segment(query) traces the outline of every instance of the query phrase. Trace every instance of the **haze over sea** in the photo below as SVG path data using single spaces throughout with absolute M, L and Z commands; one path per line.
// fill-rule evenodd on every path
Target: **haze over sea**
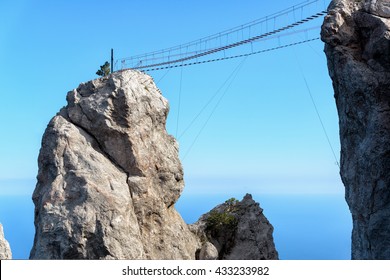
M 336 194 L 254 194 L 253 197 L 264 210 L 265 215 L 274 227 L 274 239 L 280 258 L 289 260 L 312 259 L 318 260 L 323 259 L 350 259 L 350 249 L 351 243 L 350 238 L 352 225 L 349 211 L 342 195 Z M 27 259 L 33 243 L 34 233 L 33 221 L 34 217 L 34 209 L 30 194 L 24 194 L 18 195 L 6 195 L 0 196 L 0 220 L 4 227 L 5 235 L 10 243 L 14 259 Z M 194 193 L 186 190 L 175 206 L 187 223 L 193 223 L 203 214 L 209 211 L 214 207 L 233 196 L 241 200 L 245 193 L 246 189 L 233 191 L 228 182 L 223 182 L 227 194 L 217 194 L 211 191 L 210 194 L 202 193 Z M 199 183 L 203 180 L 189 180 L 189 184 Z

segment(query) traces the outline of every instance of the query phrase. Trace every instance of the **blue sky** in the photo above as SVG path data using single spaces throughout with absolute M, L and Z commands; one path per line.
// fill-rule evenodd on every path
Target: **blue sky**
M 182 199 L 190 199 L 192 195 L 239 195 L 249 192 L 259 196 L 267 194 L 280 195 L 319 195 L 332 194 L 341 199 L 344 193 L 337 165 L 321 126 L 304 81 L 305 77 L 337 157 L 339 153 L 338 121 L 331 83 L 327 70 L 322 41 L 318 40 L 307 44 L 240 59 L 163 71 L 150 72 L 171 105 L 167 128 L 172 135 L 180 135 L 237 66 L 242 63 L 240 71 L 208 122 L 214 102 L 179 141 L 187 185 Z M 298 0 L 263 1 L 259 0 L 135 1 L 79 1 L 1 0 L 0 5 L 0 92 L 2 100 L 0 117 L 3 134 L 0 140 L 0 195 L 31 195 L 34 186 L 41 138 L 48 122 L 66 103 L 65 94 L 82 82 L 96 78 L 95 72 L 109 57 L 110 49 L 114 48 L 116 58 L 127 57 L 184 43 L 243 24 L 302 2 Z M 318 1 L 318 11 L 324 9 L 330 1 Z M 311 32 L 319 35 L 319 28 Z M 180 96 L 180 117 L 178 121 Z

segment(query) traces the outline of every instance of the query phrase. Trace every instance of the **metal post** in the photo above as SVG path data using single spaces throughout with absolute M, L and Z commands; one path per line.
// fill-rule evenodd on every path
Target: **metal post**
M 111 49 L 111 73 L 115 72 L 114 71 L 114 67 L 113 63 L 114 59 L 113 49 Z

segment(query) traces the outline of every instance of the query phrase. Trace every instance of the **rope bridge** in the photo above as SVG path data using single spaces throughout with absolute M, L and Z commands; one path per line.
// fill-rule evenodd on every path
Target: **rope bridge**
M 310 38 L 298 40 L 291 40 L 285 43 L 280 43 L 283 38 L 290 38 L 294 35 L 301 34 L 307 34 L 314 30 L 318 30 L 319 26 L 298 30 L 297 27 L 305 26 L 309 23 L 323 17 L 327 13 L 322 5 L 323 1 L 317 0 L 310 0 L 278 12 L 225 31 L 177 46 L 130 57 L 116 60 L 114 64 L 114 70 L 137 69 L 143 71 L 152 71 L 213 62 L 258 54 L 309 42 L 319 39 L 318 33 Z M 268 48 L 256 49 L 260 44 L 266 41 L 277 41 L 277 45 Z M 243 53 L 237 53 L 237 49 L 246 45 L 250 45 L 250 49 Z M 203 58 L 213 56 L 207 60 Z M 293 32 L 286 32 L 289 30 Z
M 216 34 L 183 44 L 169 48 L 117 60 L 113 63 L 113 53 L 111 53 L 111 65 L 118 71 L 129 69 L 136 69 L 146 72 L 208 63 L 237 58 L 244 58 L 224 82 L 220 89 L 212 95 L 208 101 L 182 132 L 179 135 L 179 124 L 181 105 L 182 77 L 183 73 L 181 70 L 177 123 L 176 128 L 176 136 L 179 140 L 193 125 L 209 106 L 214 102 L 215 104 L 203 125 L 188 149 L 185 153 L 183 159 L 187 157 L 232 84 L 243 65 L 247 57 L 254 55 L 311 42 L 319 39 L 319 25 L 308 27 L 308 23 L 312 23 L 327 14 L 325 7 L 326 1 L 314 0 L 308 0 L 299 4 L 262 18 Z M 303 71 L 300 66 L 302 76 L 326 138 L 337 165 L 340 165 L 326 130 Z M 269 42 L 273 42 L 274 46 L 255 49 Z M 243 52 L 242 47 L 250 46 L 249 50 Z M 306 26 L 298 31 L 297 27 Z M 311 36 L 307 35 L 312 32 Z

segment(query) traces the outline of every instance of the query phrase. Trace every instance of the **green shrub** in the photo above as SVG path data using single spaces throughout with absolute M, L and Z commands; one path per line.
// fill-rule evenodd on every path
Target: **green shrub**
M 226 200 L 224 204 L 226 205 L 227 209 L 226 211 L 229 212 L 234 212 L 232 211 L 236 210 L 236 206 L 239 201 L 235 198 L 229 198 L 231 199 Z
M 232 214 L 228 212 L 221 212 L 221 213 L 214 210 L 212 211 L 211 211 L 206 221 L 206 229 L 209 230 L 218 231 L 226 228 L 228 229 L 232 229 L 236 227 L 237 225 L 237 221 L 236 217 Z
M 111 71 L 110 67 L 110 63 L 107 61 L 102 65 L 101 65 L 99 70 L 95 73 L 98 75 L 103 77 L 109 75 Z

